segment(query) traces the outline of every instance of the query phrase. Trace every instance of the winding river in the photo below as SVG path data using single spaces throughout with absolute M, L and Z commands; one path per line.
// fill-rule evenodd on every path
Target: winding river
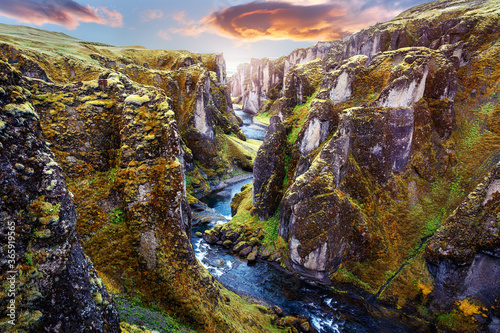
M 373 332 L 412 332 L 402 325 L 370 315 L 366 309 L 367 303 L 361 300 L 356 305 L 352 302 L 340 297 L 328 288 L 311 284 L 267 262 L 258 262 L 254 265 L 249 266 L 246 261 L 234 256 L 221 246 L 211 245 L 194 235 L 198 231 L 202 232 L 226 221 L 222 218 L 193 228 L 193 245 L 198 259 L 215 277 L 229 289 L 268 305 L 277 305 L 290 315 L 304 315 L 308 317 L 313 327 L 320 333 Z M 242 186 L 252 181 L 252 177 L 229 186 L 220 191 L 211 194 L 203 199 L 208 206 L 215 209 L 225 217 L 230 218 L 230 204 L 232 196 L 239 191 Z M 237 114 L 244 122 L 242 129 L 248 138 L 263 140 L 265 132 L 265 127 L 254 123 L 251 115 L 246 114 L 239 110 L 235 110 Z

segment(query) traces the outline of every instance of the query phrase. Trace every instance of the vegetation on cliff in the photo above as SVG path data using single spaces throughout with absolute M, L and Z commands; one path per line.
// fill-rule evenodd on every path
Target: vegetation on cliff
M 337 286 L 368 292 L 381 301 L 414 316 L 434 323 L 441 329 L 461 332 L 494 329 L 499 317 L 497 306 L 500 295 L 496 286 L 498 259 L 498 220 L 492 212 L 496 204 L 496 186 L 489 185 L 488 207 L 470 217 L 470 198 L 461 203 L 500 159 L 496 123 L 499 98 L 500 74 L 498 65 L 500 13 L 496 1 L 438 1 L 413 8 L 392 20 L 331 43 L 330 49 L 314 62 L 309 56 L 316 48 L 296 51 L 286 58 L 291 65 L 282 76 L 283 91 L 279 96 L 261 95 L 261 114 L 276 117 L 287 139 L 279 139 L 274 134 L 267 137 L 257 155 L 254 170 L 265 170 L 273 185 L 254 187 L 254 207 L 239 208 L 235 200 L 235 222 L 247 211 L 258 214 L 263 223 L 279 223 L 279 241 L 288 245 L 277 247 L 288 268 L 304 276 Z M 478 273 L 483 264 L 491 268 L 489 273 Z M 495 184 L 490 175 L 486 184 Z M 267 196 L 275 201 L 261 201 Z M 278 222 L 270 217 L 278 215 Z
M 243 168 L 249 170 L 256 152 L 255 143 L 246 142 L 233 112 L 225 85 L 224 63 L 221 55 L 197 55 L 187 52 L 152 51 L 141 48 L 120 48 L 84 42 L 67 36 L 29 28 L 3 26 L 1 55 L 4 79 L 0 90 L 2 101 L 0 129 L 8 134 L 15 122 L 36 129 L 36 140 L 42 142 L 50 158 L 35 168 L 24 161 L 3 170 L 27 170 L 25 182 L 37 178 L 33 185 L 39 196 L 17 205 L 19 228 L 25 230 L 33 220 L 34 226 L 27 231 L 37 240 L 19 245 L 19 254 L 26 252 L 26 259 L 18 260 L 23 274 L 32 272 L 45 257 L 44 250 L 55 234 L 47 225 L 57 224 L 63 210 L 72 213 L 72 228 L 65 231 L 80 256 L 78 266 L 81 270 L 84 250 L 95 266 L 89 263 L 90 280 L 99 283 L 86 289 L 90 294 L 87 308 L 96 313 L 84 320 L 94 320 L 92 325 L 108 325 L 110 329 L 98 328 L 98 331 L 119 331 L 115 308 L 101 281 L 116 293 L 204 331 L 280 331 L 271 324 L 272 313 L 248 303 L 235 294 L 224 289 L 196 260 L 190 239 L 191 219 L 186 184 L 194 197 L 202 195 L 221 179 Z M 57 300 L 59 307 L 47 306 L 42 311 L 56 309 L 42 316 L 32 300 L 50 301 L 43 296 L 18 294 L 29 309 L 19 319 L 24 326 L 50 327 L 49 318 L 71 311 L 78 317 L 82 303 L 68 299 L 67 309 L 57 311 L 66 304 Z M 37 148 L 28 140 L 21 142 L 12 135 L 5 137 L 2 152 L 35 154 Z M 72 290 L 47 286 L 48 291 L 69 298 Z M 64 205 L 46 193 L 59 193 L 64 186 Z M 23 286 L 36 288 L 36 281 L 23 281 Z M 13 72 L 18 81 L 14 83 L 6 76 Z M 133 327 L 122 324 L 122 329 L 133 331 Z M 30 138 L 29 133 L 13 131 L 18 136 L 22 134 Z M 44 169 L 52 177 L 39 176 Z M 11 182 L 10 174 L 1 181 Z M 77 229 L 83 250 L 76 237 Z M 67 322 L 72 326 L 79 318 Z

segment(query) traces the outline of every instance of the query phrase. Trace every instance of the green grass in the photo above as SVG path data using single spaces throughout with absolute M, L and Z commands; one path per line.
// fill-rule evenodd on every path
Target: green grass
M 280 212 L 280 207 L 278 207 L 272 217 L 265 221 L 264 226 L 264 232 L 275 244 L 278 240 L 279 218 Z
M 120 321 L 129 323 L 130 325 L 143 326 L 150 330 L 155 330 L 162 333 L 166 333 L 170 332 L 175 333 L 179 333 L 198 332 L 187 326 L 181 323 L 176 319 L 158 310 L 154 307 L 149 307 L 141 302 L 139 298 L 129 299 L 119 295 L 114 295 L 115 304 L 119 315 Z
M 361 280 L 354 275 L 354 274 L 347 270 L 342 268 L 341 268 L 337 270 L 337 274 L 340 276 L 342 276 L 346 279 L 345 280 L 352 282 L 355 286 L 356 285 L 362 286 L 365 290 L 370 290 L 371 288 L 369 284 Z
M 254 119 L 268 126 L 269 126 L 270 122 L 271 115 L 269 115 L 269 111 L 265 111 L 265 112 L 258 114 L 254 116 Z
M 116 225 L 120 225 L 124 223 L 125 221 L 125 216 L 123 212 L 119 207 L 115 208 L 110 212 L 108 216 L 108 220 L 112 223 Z
M 489 115 L 494 111 L 495 107 L 495 105 L 494 104 L 490 102 L 483 105 L 479 108 L 479 112 L 483 114 Z

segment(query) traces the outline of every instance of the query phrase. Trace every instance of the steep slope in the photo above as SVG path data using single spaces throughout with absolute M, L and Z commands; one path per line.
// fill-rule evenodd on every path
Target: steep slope
M 261 243 L 274 246 L 289 269 L 326 284 L 349 286 L 350 290 L 367 291 L 377 299 L 417 317 L 432 321 L 441 328 L 461 331 L 495 330 L 498 324 L 497 304 L 499 297 L 495 277 L 484 278 L 486 273 L 473 273 L 484 261 L 496 268 L 498 232 L 498 220 L 482 218 L 491 212 L 475 213 L 476 230 L 493 230 L 470 237 L 463 218 L 453 217 L 456 207 L 500 159 L 497 120 L 500 84 L 499 60 L 500 8 L 497 1 L 436 1 L 406 11 L 393 20 L 370 28 L 331 43 L 323 43 L 306 50 L 298 50 L 285 58 L 290 64 L 305 61 L 318 54 L 322 58 L 290 67 L 284 74 L 282 82 L 283 90 L 278 99 L 262 92 L 260 112 L 268 116 L 276 130 L 269 134 L 258 153 L 254 170 L 260 170 L 266 175 L 257 175 L 253 190 L 253 208 L 245 198 L 235 205 L 234 229 L 242 230 L 241 215 L 252 214 L 246 228 L 261 227 L 266 237 Z M 498 190 L 490 185 L 490 198 Z M 484 289 L 476 288 L 480 280 L 485 283 Z M 466 254 L 467 261 L 455 261 Z M 451 231 L 459 226 L 464 233 Z M 460 241 L 465 234 L 469 237 L 467 242 Z M 328 45 L 328 51 L 316 51 Z M 272 233 L 279 226 L 279 235 Z
M 46 330 L 72 332 L 120 332 L 118 314 L 112 301 L 91 261 L 85 254 L 77 237 L 75 205 L 65 183 L 62 172 L 47 144 L 41 130 L 38 115 L 29 101 L 30 89 L 19 73 L 0 60 L 0 94 L 0 212 L 2 245 L 0 252 L 2 258 L 0 276 L 5 285 L 0 295 L 0 302 L 5 312 L 0 325 L 2 332 L 38 332 Z

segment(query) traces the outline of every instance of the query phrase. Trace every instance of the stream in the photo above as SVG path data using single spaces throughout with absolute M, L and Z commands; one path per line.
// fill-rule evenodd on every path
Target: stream
M 254 265 L 247 265 L 247 261 L 233 255 L 226 249 L 221 246 L 207 244 L 202 238 L 194 236 L 197 231 L 202 232 L 212 228 L 217 224 L 226 223 L 226 219 L 213 220 L 209 223 L 193 227 L 193 244 L 197 259 L 212 273 L 214 277 L 230 289 L 241 295 L 249 297 L 270 306 L 277 305 L 288 314 L 296 316 L 303 315 L 309 318 L 311 324 L 319 333 L 376 332 L 412 332 L 407 328 L 400 324 L 370 315 L 364 307 L 367 301 L 359 301 L 357 306 L 344 297 L 340 297 L 328 288 L 311 284 L 267 262 L 258 262 Z M 213 193 L 202 199 L 208 206 L 216 210 L 227 219 L 231 219 L 230 205 L 231 199 L 235 193 L 239 192 L 242 186 L 252 181 L 252 177 L 233 184 Z M 242 129 L 247 138 L 260 139 L 264 137 L 266 128 L 253 122 L 253 117 L 235 108 L 236 114 L 245 121 Z
M 239 128 L 241 128 L 247 139 L 263 140 L 267 130 L 267 126 L 254 122 L 253 115 L 245 112 L 238 106 L 234 104 L 234 110 L 236 115 L 242 119 L 243 125 Z

